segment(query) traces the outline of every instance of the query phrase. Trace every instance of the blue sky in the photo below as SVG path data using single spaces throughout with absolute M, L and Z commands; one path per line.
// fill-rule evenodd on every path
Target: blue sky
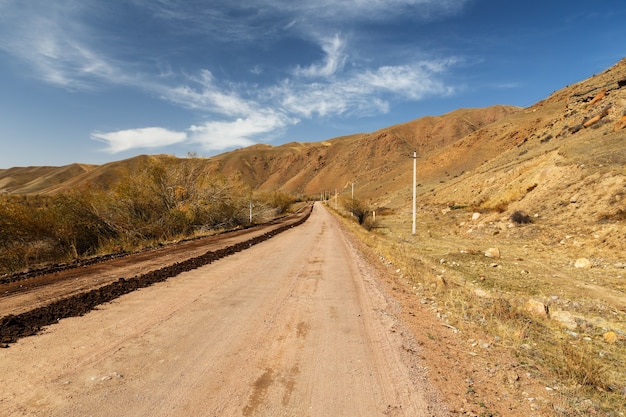
M 359 132 L 366 132 L 429 115 L 438 115 L 463 107 L 483 107 L 498 104 L 529 106 L 561 88 L 602 71 L 626 56 L 626 3 L 622 0 L 541 0 L 312 0 L 0 0 L 0 168 L 37 165 L 63 165 L 75 162 L 99 164 L 143 154 L 167 153 L 185 157 L 189 151 L 208 156 L 258 143 L 277 145 L 292 141 L 311 142 Z

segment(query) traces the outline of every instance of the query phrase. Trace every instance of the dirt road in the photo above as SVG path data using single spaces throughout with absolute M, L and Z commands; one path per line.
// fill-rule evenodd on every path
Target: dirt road
M 217 252 L 233 253 L 240 250 L 240 245 L 246 248 L 259 241 L 265 240 L 271 234 L 305 220 L 310 207 L 302 207 L 297 212 L 273 221 L 245 229 L 230 231 L 225 233 L 182 242 L 174 245 L 168 245 L 122 256 L 94 258 L 72 264 L 51 267 L 25 274 L 17 274 L 0 279 L 0 318 L 10 315 L 18 315 L 48 305 L 56 300 L 66 299 L 74 295 L 105 287 L 121 278 L 137 277 L 163 268 L 170 267 L 176 263 L 181 264 L 181 269 L 190 270 L 183 263 L 195 257 L 198 261 L 193 264 L 206 264 L 206 260 L 201 259 L 208 251 Z
M 414 355 L 407 354 L 413 342 L 393 313 L 397 307 L 380 288 L 373 269 L 357 252 L 337 221 L 319 204 L 306 223 L 237 254 L 119 298 L 82 317 L 64 319 L 38 336 L 25 338 L 0 352 L 0 416 L 357 416 L 446 416 L 444 407 L 433 400 Z

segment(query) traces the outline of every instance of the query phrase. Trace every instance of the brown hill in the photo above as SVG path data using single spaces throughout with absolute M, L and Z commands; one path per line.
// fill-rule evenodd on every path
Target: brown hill
M 604 72 L 589 79 L 558 91 L 542 102 L 499 121 L 467 136 L 447 148 L 442 148 L 430 157 L 433 166 L 463 164 L 470 160 L 477 166 L 472 170 L 437 187 L 436 193 L 424 193 L 424 200 L 435 203 L 453 202 L 511 211 L 520 210 L 556 219 L 560 217 L 562 222 L 575 221 L 567 216 L 575 216 L 580 219 L 612 218 L 626 211 L 626 174 L 626 78 L 626 59 Z
M 382 188 L 387 194 L 405 186 L 395 180 L 403 175 L 410 163 L 409 155 L 416 149 L 420 155 L 428 155 L 495 121 L 519 111 L 518 107 L 496 106 L 483 109 L 462 109 L 440 116 L 431 116 L 382 129 L 372 133 L 357 134 L 314 143 L 303 143 L 293 142 L 276 147 L 261 144 L 215 156 L 204 161 L 227 175 L 238 174 L 255 189 L 266 190 L 280 190 L 314 196 L 325 190 L 344 190 L 352 181 L 356 184 L 362 197 L 374 197 Z M 0 191 L 16 194 L 53 193 L 84 187 L 109 188 L 114 182 L 128 174 L 141 169 L 150 161 L 160 160 L 166 164 L 180 164 L 186 160 L 164 155 L 152 156 L 142 155 L 137 157 L 98 166 L 73 165 L 68 167 L 16 168 L 0 171 Z M 81 170 L 70 170 L 71 167 L 86 167 Z
M 87 189 L 94 187 L 100 189 L 108 189 L 114 185 L 121 179 L 138 172 L 144 169 L 150 162 L 161 161 L 167 163 L 170 161 L 183 162 L 179 159 L 168 155 L 140 155 L 126 160 L 117 161 L 94 167 L 90 170 L 74 177 L 70 178 L 63 183 L 52 185 L 43 190 L 42 193 L 51 194 L 80 188 Z
M 62 186 L 72 179 L 87 173 L 96 167 L 95 165 L 75 164 L 59 167 L 19 167 L 7 169 L 0 169 L 0 193 L 25 194 L 35 194 L 43 192 L 51 187 Z
M 288 192 L 317 195 L 324 191 L 347 190 L 348 185 L 354 182 L 362 197 L 372 198 L 381 193 L 392 193 L 405 186 L 395 179 L 403 177 L 411 165 L 410 156 L 415 149 L 422 158 L 448 146 L 463 137 L 507 116 L 520 112 L 519 108 L 507 106 L 496 106 L 483 109 L 461 109 L 441 116 L 427 117 L 382 129 L 375 132 L 341 137 L 317 143 L 291 143 L 276 147 L 259 145 L 212 157 L 210 162 L 218 164 L 219 171 L 227 173 L 239 172 L 257 189 L 280 189 Z M 464 166 L 474 167 L 469 160 Z M 430 175 L 438 176 L 439 172 Z

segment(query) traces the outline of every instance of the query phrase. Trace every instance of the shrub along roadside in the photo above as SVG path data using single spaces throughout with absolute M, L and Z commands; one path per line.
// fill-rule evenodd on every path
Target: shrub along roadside
M 196 160 L 188 164 L 166 165 L 161 162 L 154 162 L 138 172 L 129 172 L 109 189 L 84 189 L 56 195 L 0 196 L 0 275 L 31 268 L 38 265 L 71 261 L 80 258 L 109 253 L 135 250 L 164 242 L 219 230 L 235 228 L 250 224 L 250 206 L 253 207 L 252 223 L 263 222 L 285 212 L 295 200 L 288 195 L 278 192 L 267 193 L 257 196 L 236 176 L 229 177 L 210 171 Z

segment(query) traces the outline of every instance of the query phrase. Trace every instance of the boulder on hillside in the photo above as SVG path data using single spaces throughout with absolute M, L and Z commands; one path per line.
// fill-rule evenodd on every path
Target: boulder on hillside
M 567 311 L 558 310 L 550 311 L 550 319 L 557 321 L 561 325 L 566 328 L 570 330 L 576 330 L 578 325 L 571 313 Z
M 499 249 L 497 248 L 489 248 L 485 251 L 484 256 L 492 258 L 500 258 L 501 255 Z
M 541 317 L 546 318 L 548 317 L 549 309 L 547 305 L 540 301 L 531 299 L 526 302 L 525 307 L 526 311 L 533 315 Z
M 580 269 L 590 269 L 592 265 L 590 260 L 586 258 L 578 258 L 575 262 L 574 267 Z

